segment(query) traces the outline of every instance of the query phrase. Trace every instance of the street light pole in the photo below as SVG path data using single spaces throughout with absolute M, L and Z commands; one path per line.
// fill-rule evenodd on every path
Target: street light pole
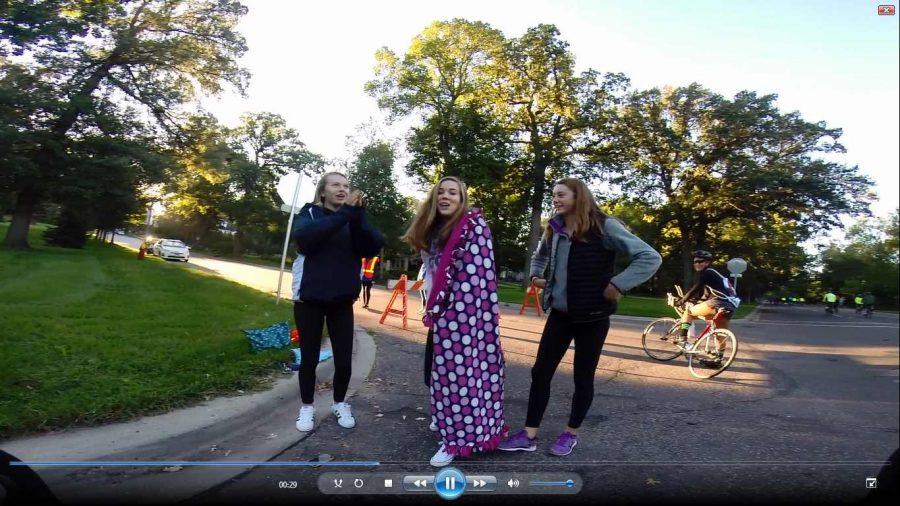
M 150 233 L 152 222 L 152 213 L 153 201 L 151 201 L 148 206 L 147 211 L 147 216 L 146 220 L 145 229 L 144 242 L 150 237 Z
M 293 195 L 290 212 L 281 260 L 276 298 L 276 305 L 279 304 L 281 296 L 281 290 L 285 264 L 288 247 L 289 246 L 293 220 L 296 212 L 296 206 L 300 190 L 303 174 L 301 170 L 297 179 Z

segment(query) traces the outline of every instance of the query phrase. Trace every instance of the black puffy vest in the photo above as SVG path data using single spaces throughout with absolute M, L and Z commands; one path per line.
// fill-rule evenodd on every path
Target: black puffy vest
M 616 252 L 605 247 L 601 236 L 592 231 L 582 239 L 571 243 L 567 267 L 567 297 L 568 313 L 573 321 L 595 321 L 609 317 L 617 308 L 617 303 L 609 301 L 602 295 L 613 276 Z

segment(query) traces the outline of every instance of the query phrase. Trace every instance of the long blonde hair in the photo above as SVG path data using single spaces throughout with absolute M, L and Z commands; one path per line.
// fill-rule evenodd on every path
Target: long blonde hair
M 468 209 L 467 185 L 458 178 L 453 176 L 447 176 L 442 178 L 436 183 L 420 206 L 410 226 L 401 239 L 417 250 L 425 250 L 429 248 L 428 243 L 434 234 L 433 227 L 441 225 L 436 234 L 439 244 L 443 244 L 447 239 L 450 233 L 459 220 Z M 446 181 L 453 181 L 458 185 L 460 193 L 460 204 L 457 210 L 449 217 L 445 219 L 440 219 L 437 209 L 438 201 L 438 192 L 441 184 Z
M 338 175 L 349 181 L 348 177 L 344 174 L 340 172 L 334 171 L 323 174 L 317 183 L 314 196 L 313 203 L 320 206 L 324 206 L 324 202 L 322 196 L 325 187 L 327 183 L 327 178 L 332 175 Z
M 601 211 L 592 193 L 584 182 L 576 178 L 563 178 L 554 182 L 553 186 L 564 185 L 574 192 L 573 229 L 568 231 L 573 240 L 582 240 L 589 231 L 595 231 L 598 235 L 602 234 L 602 226 L 607 218 L 606 214 Z M 545 229 L 544 237 L 549 240 L 554 232 L 549 222 Z

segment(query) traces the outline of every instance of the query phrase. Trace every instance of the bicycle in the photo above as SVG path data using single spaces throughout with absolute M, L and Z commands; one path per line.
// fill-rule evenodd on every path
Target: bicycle
M 701 379 L 709 379 L 723 372 L 733 363 L 738 351 L 738 340 L 730 330 L 717 327 L 721 320 L 730 316 L 731 312 L 720 308 L 714 316 L 706 320 L 706 328 L 697 336 L 680 337 L 680 316 L 684 309 L 683 304 L 675 304 L 676 297 L 671 293 L 667 293 L 667 304 L 678 313 L 679 319 L 665 317 L 653 321 L 644 330 L 642 336 L 642 347 L 650 358 L 660 361 L 669 361 L 686 354 L 689 372 L 695 377 Z M 680 286 L 676 286 L 679 300 L 684 296 Z M 724 348 L 719 349 L 719 344 L 724 344 Z

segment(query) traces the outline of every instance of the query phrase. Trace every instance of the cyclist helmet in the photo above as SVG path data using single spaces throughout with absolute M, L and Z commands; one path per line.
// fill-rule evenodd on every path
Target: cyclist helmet
M 713 255 L 709 251 L 703 250 L 697 250 L 693 252 L 693 257 L 696 258 L 708 261 L 710 261 L 713 259 Z

